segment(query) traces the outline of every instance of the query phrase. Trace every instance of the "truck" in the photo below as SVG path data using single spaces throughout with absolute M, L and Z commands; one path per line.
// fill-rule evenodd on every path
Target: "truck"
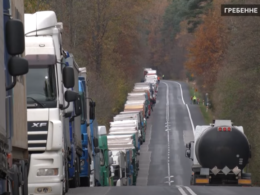
M 141 104 L 134 105 L 130 104 L 131 105 L 125 104 L 124 109 L 123 113 L 124 111 L 125 113 L 130 112 L 140 112 L 142 113 L 142 117 L 143 115 L 146 122 L 147 117 L 146 116 L 146 112 L 145 105 L 143 104 L 139 105 Z
M 84 112 L 85 114 L 84 120 L 83 117 L 81 123 L 82 121 L 81 129 L 83 136 L 82 145 L 84 142 L 83 150 L 84 150 L 83 154 L 85 154 L 81 157 L 81 161 L 82 167 L 80 175 L 81 179 L 81 185 L 83 186 L 87 186 L 94 187 L 95 185 L 94 172 L 95 172 L 94 167 L 94 159 L 95 153 L 94 148 L 95 150 L 94 142 L 94 135 L 93 126 L 96 125 L 95 127 L 97 133 L 97 124 L 95 120 L 95 103 L 89 96 L 87 81 L 87 71 L 86 67 L 82 67 L 78 69 L 80 70 L 80 71 L 78 79 L 82 86 L 82 91 L 83 89 L 85 97 L 84 101 L 82 100 L 82 104 L 84 104 L 83 114 Z M 82 98 L 83 98 L 83 93 L 80 92 Z M 98 139 L 97 136 L 95 139 Z M 85 163 L 82 162 L 84 161 Z M 88 181 L 89 183 L 86 182 Z
M 251 155 L 251 151 L 249 142 L 245 134 L 242 126 L 234 126 L 231 120 L 215 120 L 211 125 L 196 126 L 194 133 L 194 140 L 186 144 L 186 151 L 185 156 L 192 160 L 192 172 L 190 181 L 191 185 L 234 185 L 251 186 L 251 173 L 246 173 L 244 169 L 249 162 Z
M 137 129 L 140 130 L 141 134 L 140 139 L 141 137 L 140 142 L 141 143 L 145 142 L 145 133 L 146 135 L 145 129 L 140 118 L 138 113 L 133 113 L 131 114 L 121 114 L 117 115 L 114 117 L 114 121 L 120 121 L 129 120 L 133 120 L 137 121 L 138 125 Z
M 68 144 L 68 127 L 69 121 L 81 114 L 80 95 L 70 89 L 75 86 L 75 77 L 74 69 L 66 64 L 66 55 L 63 51 L 61 34 L 63 29 L 62 23 L 58 23 L 55 12 L 51 11 L 43 11 L 32 14 L 25 14 L 25 57 L 29 63 L 29 72 L 26 79 L 27 99 L 28 150 L 30 155 L 30 162 L 28 180 L 28 194 L 43 193 L 64 194 L 68 191 L 69 185 L 69 177 L 68 173 L 69 163 L 72 153 Z
M 83 153 L 82 144 L 82 140 L 81 125 L 82 111 L 80 116 L 76 116 L 75 117 L 74 112 L 69 112 L 68 111 L 67 116 L 69 119 L 69 124 L 66 128 L 65 134 L 66 132 L 67 136 L 68 137 L 65 144 L 69 149 L 70 153 L 68 157 L 68 170 L 69 188 L 73 188 L 81 186 L 80 171 L 81 173 L 81 160 Z M 73 54 L 66 51 L 63 51 L 65 58 L 65 63 L 67 67 L 69 67 L 73 68 L 74 72 L 74 88 L 70 89 L 77 93 L 78 93 L 80 97 L 80 106 L 82 109 L 82 98 L 79 93 L 78 77 L 80 72 L 79 67 L 79 66 L 76 61 Z M 76 102 L 69 106 L 68 110 L 73 110 L 73 106 L 75 106 Z
M 143 128 L 145 133 L 146 133 L 147 126 L 147 122 L 145 117 L 144 119 L 143 112 L 141 111 L 124 111 L 120 112 L 120 114 L 125 115 L 138 114 L 141 122 L 142 128 Z
M 109 153 L 108 149 L 107 134 L 106 127 L 104 126 L 98 126 L 98 148 L 95 148 L 96 151 L 95 151 L 97 155 L 96 154 L 95 165 L 95 178 L 99 186 L 109 186 L 110 182 L 110 168 L 109 170 L 110 165 L 112 162 L 111 153 Z
M 127 100 L 142 100 L 146 102 L 144 102 L 146 111 L 145 110 L 147 118 L 149 117 L 151 113 L 150 100 L 147 93 L 145 92 L 130 92 L 132 93 L 128 93 Z
M 86 87 L 85 82 L 84 84 L 85 78 L 83 77 L 79 77 L 78 80 L 79 92 L 81 99 L 82 114 L 81 117 L 81 125 L 82 143 L 82 147 L 83 153 L 80 159 L 80 182 L 81 186 L 89 186 L 90 184 L 90 164 L 91 160 L 89 156 L 88 147 L 89 141 L 87 129 L 87 124 L 88 126 L 87 119 L 87 109 L 86 98 L 87 94 Z
M 11 2 L 8 0 L 3 0 L 0 9 L 0 14 L 2 15 L 2 19 L 0 22 L 0 57 L 1 64 L 0 73 L 0 80 L 1 78 L 0 87 L 0 108 L 1 106 L 0 115 L 0 184 L 0 194 L 28 195 L 28 168 L 29 164 L 27 140 L 26 104 L 26 100 L 25 75 L 28 71 L 28 61 L 17 55 L 23 55 L 25 49 L 24 32 L 22 12 L 23 4 L 20 2 Z
M 127 182 L 127 178 L 122 180 L 122 176 L 127 177 L 127 173 L 132 179 L 130 183 L 133 185 L 136 185 L 137 177 L 138 176 L 139 164 L 137 150 L 135 146 L 133 137 L 130 133 L 130 135 L 108 135 L 107 137 L 109 150 L 112 151 L 112 155 L 113 161 L 111 169 L 111 172 L 113 176 L 113 181 L 115 186 L 120 186 L 125 185 L 130 182 Z M 126 158 L 124 154 L 121 153 L 123 151 L 126 155 L 127 151 L 125 150 L 131 150 L 129 156 L 128 156 L 130 161 L 128 162 L 127 163 Z M 131 170 L 131 173 L 125 170 L 128 168 Z M 119 153 L 115 157 L 115 153 L 118 153 L 119 151 Z M 123 158 L 122 159 L 122 154 L 125 157 Z M 126 168 L 126 163 L 129 166 L 127 167 Z M 114 151 L 114 157 L 113 154 L 113 150 Z

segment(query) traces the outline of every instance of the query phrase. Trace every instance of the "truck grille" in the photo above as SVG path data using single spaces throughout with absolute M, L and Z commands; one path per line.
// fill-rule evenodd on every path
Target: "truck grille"
M 28 122 L 28 151 L 32 152 L 45 151 L 47 143 L 48 129 L 48 121 L 32 121 Z

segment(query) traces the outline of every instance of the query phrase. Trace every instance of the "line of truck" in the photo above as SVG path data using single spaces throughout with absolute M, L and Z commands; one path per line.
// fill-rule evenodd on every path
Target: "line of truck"
M 52 11 L 43 11 L 32 14 L 23 14 L 23 12 L 11 12 L 24 5 L 12 0 L 4 0 L 0 10 L 3 19 L 0 23 L 1 28 L 0 35 L 1 41 L 0 52 L 2 63 L 2 67 L 0 71 L 2 81 L 0 90 L 2 90 L 0 102 L 1 106 L 0 119 L 0 194 L 26 195 L 31 194 L 64 194 L 71 188 L 82 186 L 112 186 L 135 185 L 138 173 L 138 157 L 141 143 L 145 142 L 146 120 L 151 114 L 152 107 L 156 101 L 157 85 L 157 79 L 148 79 L 143 83 L 136 83 L 132 92 L 128 94 L 128 98 L 125 105 L 125 110 L 114 118 L 108 133 L 105 126 L 98 126 L 95 116 L 95 103 L 88 94 L 87 71 L 83 64 L 78 65 L 73 55 L 63 48 L 62 41 L 63 23 L 57 21 L 56 13 Z

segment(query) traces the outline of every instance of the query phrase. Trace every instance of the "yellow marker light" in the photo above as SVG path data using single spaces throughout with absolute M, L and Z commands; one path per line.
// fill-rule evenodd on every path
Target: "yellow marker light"
M 244 184 L 251 185 L 251 179 L 238 179 L 238 184 Z
M 209 183 L 209 179 L 207 178 L 197 178 L 195 182 L 198 184 L 208 184 Z

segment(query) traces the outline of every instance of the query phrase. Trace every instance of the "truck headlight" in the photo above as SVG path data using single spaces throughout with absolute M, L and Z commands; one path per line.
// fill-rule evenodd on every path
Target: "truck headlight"
M 39 169 L 37 173 L 37 176 L 54 176 L 58 175 L 58 168 L 41 168 L 43 169 Z

